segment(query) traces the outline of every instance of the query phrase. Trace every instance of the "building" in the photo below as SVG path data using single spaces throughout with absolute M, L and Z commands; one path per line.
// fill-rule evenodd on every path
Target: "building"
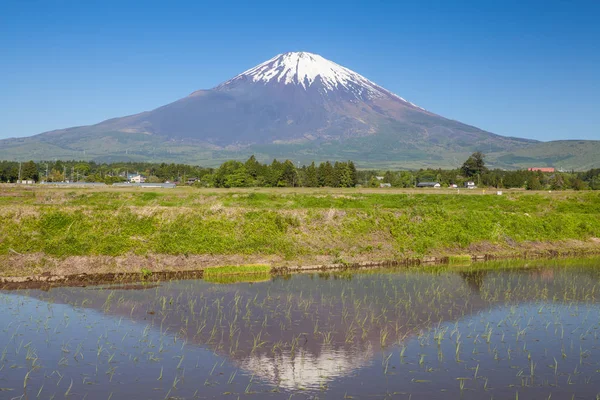
M 472 181 L 468 181 L 464 183 L 464 187 L 470 189 L 475 189 L 476 187 L 475 183 Z
M 527 171 L 537 171 L 545 173 L 553 173 L 555 172 L 555 168 L 551 167 L 532 167 L 527 169 L 529 170 Z
M 147 179 L 143 176 L 139 174 L 134 174 L 136 175 L 128 175 L 128 178 L 129 182 L 134 183 L 144 183 L 146 180 Z
M 424 188 L 428 187 L 435 188 L 440 188 L 441 186 L 442 185 L 438 182 L 419 182 L 417 185 L 417 187 Z
M 384 177 L 382 176 L 375 176 L 376 180 L 380 181 L 384 179 Z
M 391 184 L 389 183 L 380 183 L 380 188 L 392 187 L 391 186 Z

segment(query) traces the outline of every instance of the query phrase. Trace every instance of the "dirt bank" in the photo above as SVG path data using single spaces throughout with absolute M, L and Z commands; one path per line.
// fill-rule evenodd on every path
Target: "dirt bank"
M 600 239 L 594 238 L 588 241 L 573 240 L 553 242 L 527 242 L 502 245 L 482 242 L 464 249 L 448 249 L 425 257 L 394 260 L 370 260 L 365 256 L 341 262 L 335 262 L 329 257 L 313 257 L 300 260 L 285 260 L 275 256 L 258 257 L 237 255 L 231 256 L 201 255 L 180 256 L 164 255 L 150 255 L 146 256 L 132 255 L 114 257 L 104 256 L 79 256 L 60 259 L 40 254 L 12 254 L 0 257 L 0 289 L 39 289 L 46 290 L 55 286 L 86 286 L 110 283 L 126 285 L 145 281 L 146 285 L 138 288 L 148 288 L 147 283 L 176 279 L 194 279 L 203 277 L 203 271 L 208 268 L 225 265 L 266 264 L 271 265 L 273 274 L 296 272 L 370 268 L 390 266 L 412 266 L 450 263 L 453 257 L 470 258 L 472 262 L 505 259 L 525 259 L 592 256 L 600 254 Z

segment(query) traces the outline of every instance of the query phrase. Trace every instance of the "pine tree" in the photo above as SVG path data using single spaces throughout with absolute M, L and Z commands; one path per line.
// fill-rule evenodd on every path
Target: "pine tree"
M 296 169 L 292 161 L 287 160 L 283 163 L 280 183 L 279 186 L 297 186 L 298 182 Z
M 485 156 L 482 152 L 475 152 L 465 161 L 461 169 L 463 173 L 466 177 L 471 177 L 482 174 L 487 171 L 484 160 Z
M 317 174 L 317 170 L 313 161 L 306 169 L 306 177 L 305 186 L 310 187 L 318 187 L 319 183 Z
M 261 165 L 256 159 L 254 155 L 253 155 L 246 161 L 245 165 L 247 173 L 253 178 L 257 178 L 259 174 Z
M 322 170 L 323 176 L 323 186 L 329 187 L 333 187 L 334 185 L 334 174 L 333 167 L 329 161 L 324 162 L 323 172 Z
M 353 187 L 353 183 L 351 174 L 351 170 L 347 163 L 343 163 L 343 166 L 339 180 L 339 186 L 342 187 Z
M 358 184 L 358 179 L 356 167 L 352 161 L 348 161 L 348 167 L 350 172 L 351 186 L 354 187 Z
M 333 175 L 332 184 L 329 186 L 336 187 L 341 187 L 341 180 L 345 164 L 345 163 L 340 162 L 336 161 L 334 164 L 333 169 Z
M 277 160 L 275 158 L 267 170 L 267 182 L 269 186 L 276 187 L 280 185 L 281 177 L 283 170 L 283 164 Z
M 21 175 L 21 179 L 26 180 L 32 180 L 37 182 L 39 178 L 39 175 L 37 166 L 34 161 L 28 161 L 22 165 Z
M 543 188 L 539 178 L 535 173 L 527 182 L 527 190 L 542 190 Z

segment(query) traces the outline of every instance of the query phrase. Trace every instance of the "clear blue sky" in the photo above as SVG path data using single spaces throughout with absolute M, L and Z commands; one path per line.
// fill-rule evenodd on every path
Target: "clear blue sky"
M 575 138 L 600 139 L 600 1 L 399 1 L 227 1 L 131 1 L 3 0 L 0 15 L 0 138 L 30 135 L 54 129 L 87 124 L 156 108 L 200 89 L 209 88 L 279 53 L 302 50 L 316 53 L 358 72 L 412 102 L 434 112 L 500 134 L 546 140 Z

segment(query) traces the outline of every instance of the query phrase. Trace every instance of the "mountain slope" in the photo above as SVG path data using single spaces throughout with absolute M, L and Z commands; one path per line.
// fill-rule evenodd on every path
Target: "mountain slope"
M 479 150 L 488 153 L 498 153 L 498 165 L 512 167 L 510 153 L 534 145 L 536 141 L 500 136 L 432 113 L 379 86 L 361 75 L 315 54 L 303 52 L 281 54 L 209 90 L 199 90 L 182 99 L 148 112 L 108 120 L 95 125 L 58 130 L 27 138 L 0 141 L 0 158 L 22 159 L 63 158 L 87 158 L 102 160 L 127 159 L 192 162 L 213 165 L 230 158 L 242 158 L 256 152 L 260 158 L 292 158 L 299 161 L 352 158 L 360 165 L 388 165 L 396 167 L 453 167 L 471 152 Z

